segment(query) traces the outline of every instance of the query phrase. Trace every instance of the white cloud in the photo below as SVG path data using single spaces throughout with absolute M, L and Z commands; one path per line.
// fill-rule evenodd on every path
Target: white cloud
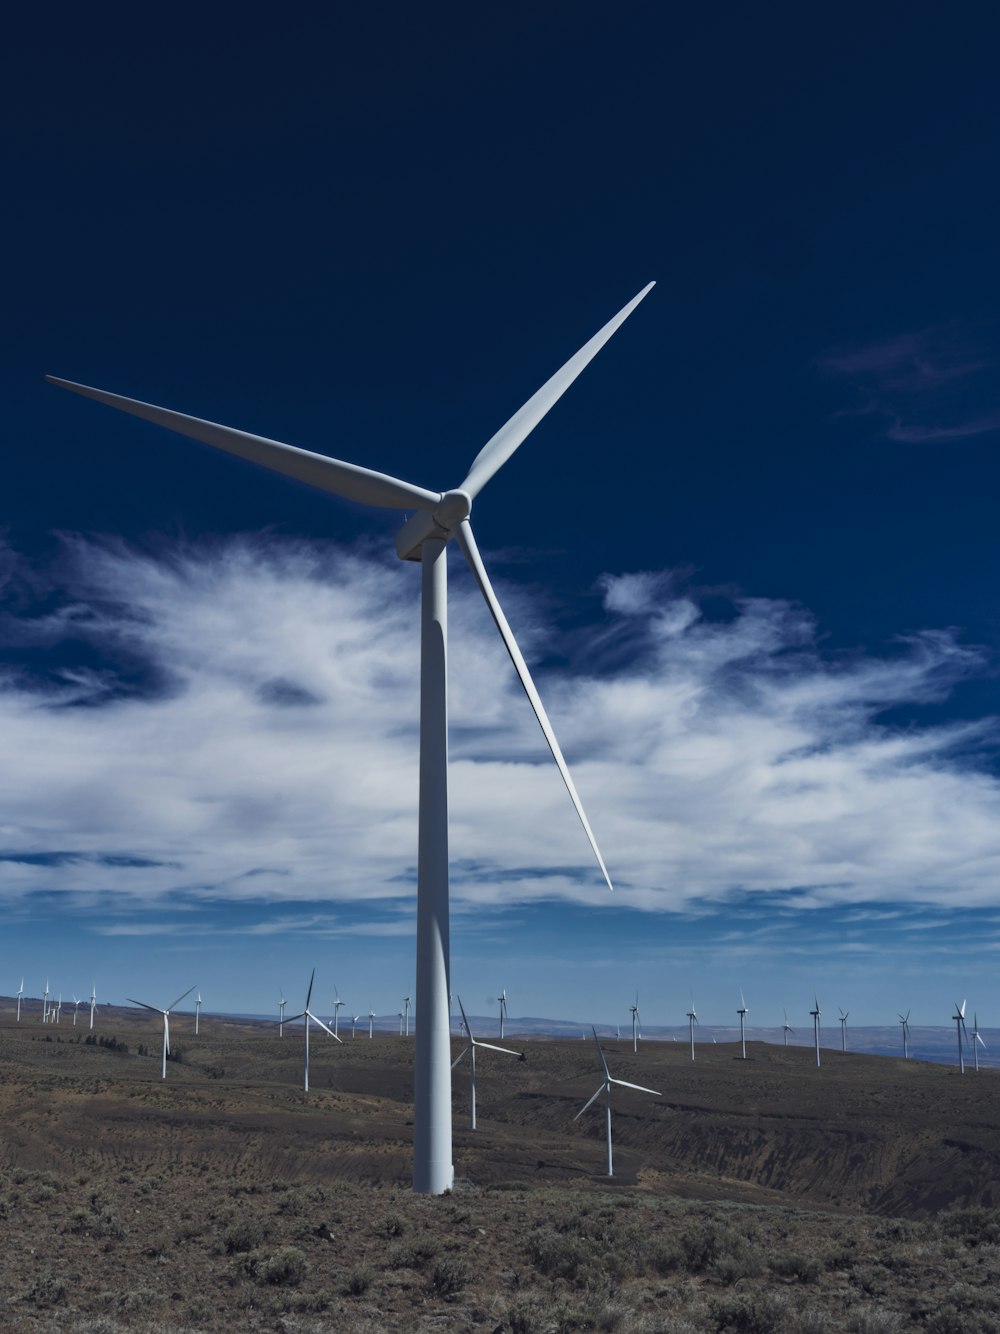
M 62 609 L 29 620 L 22 611 L 6 621 L 8 638 L 72 657 L 73 644 L 90 643 L 87 659 L 47 678 L 9 673 L 0 692 L 0 722 L 13 762 L 0 777 L 0 894 L 12 901 L 41 889 L 162 908 L 182 898 L 337 904 L 389 901 L 411 894 L 416 842 L 419 570 L 366 553 L 260 537 L 148 554 L 78 540 L 68 546 Z M 538 682 L 621 896 L 632 907 L 671 909 L 736 893 L 795 891 L 796 906 L 896 901 L 981 906 L 999 902 L 1000 787 L 980 761 L 996 722 L 894 728 L 878 723 L 881 709 L 943 701 L 958 681 L 983 669 L 981 657 L 941 631 L 893 644 L 884 656 L 821 657 L 812 620 L 800 607 L 760 598 L 734 602 L 729 619 L 711 621 L 666 573 L 605 577 L 605 619 L 579 663 Z M 607 898 L 558 775 L 479 596 L 457 570 L 452 586 L 452 844 L 455 902 L 503 907 L 554 897 L 599 904 Z M 559 646 L 523 590 L 500 590 L 510 616 L 535 651 Z M 280 913 L 258 931 L 286 929 Z

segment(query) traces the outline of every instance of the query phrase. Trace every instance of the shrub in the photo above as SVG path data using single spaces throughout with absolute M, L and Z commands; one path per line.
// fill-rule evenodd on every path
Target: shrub
M 712 1303 L 712 1314 L 718 1334 L 770 1334 L 781 1329 L 784 1322 L 785 1306 L 778 1298 L 764 1291 L 741 1295 L 733 1299 Z
M 817 1281 L 824 1267 L 817 1257 L 794 1252 L 780 1252 L 769 1261 L 769 1269 L 776 1276 L 795 1280 L 805 1283 L 813 1283 Z
M 258 1269 L 258 1281 L 270 1285 L 297 1285 L 305 1275 L 307 1268 L 307 1258 L 303 1251 L 293 1246 L 286 1246 L 278 1249 Z
M 364 1294 L 370 1287 L 373 1276 L 369 1269 L 362 1267 L 355 1267 L 346 1277 L 341 1289 L 343 1295 L 356 1297 Z
M 464 1264 L 456 1258 L 445 1256 L 435 1263 L 429 1276 L 428 1283 L 430 1290 L 439 1296 L 448 1298 L 454 1296 L 462 1290 L 468 1281 L 468 1272 Z
M 67 1289 L 64 1280 L 50 1270 L 45 1269 L 39 1271 L 35 1276 L 25 1296 L 25 1300 L 37 1306 L 49 1306 L 65 1301 Z
M 375 1230 L 378 1235 L 389 1238 L 400 1237 L 406 1233 L 406 1221 L 399 1213 L 391 1213 L 384 1216 L 375 1226 Z
M 222 1241 L 226 1254 L 236 1254 L 249 1252 L 260 1246 L 265 1239 L 266 1230 L 262 1222 L 256 1219 L 247 1218 L 238 1220 L 223 1230 Z

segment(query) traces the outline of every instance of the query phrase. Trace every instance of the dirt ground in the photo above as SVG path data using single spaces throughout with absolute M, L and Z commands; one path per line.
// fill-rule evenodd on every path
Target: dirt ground
M 112 1334 L 119 1330 L 474 1331 L 515 1334 L 582 1329 L 649 1331 L 727 1330 L 1000 1331 L 1000 1075 L 828 1051 L 819 1072 L 809 1050 L 751 1045 L 746 1063 L 731 1045 L 700 1049 L 694 1064 L 681 1044 L 606 1044 L 613 1075 L 660 1090 L 659 1099 L 620 1090 L 614 1108 L 615 1177 L 607 1179 L 600 1107 L 572 1120 L 601 1081 L 593 1043 L 530 1041 L 523 1062 L 485 1052 L 478 1063 L 478 1131 L 468 1130 L 468 1067 L 454 1073 L 456 1191 L 438 1200 L 411 1194 L 412 1038 L 313 1039 L 309 1095 L 302 1091 L 302 1028 L 278 1038 L 273 1027 L 205 1019 L 197 1039 L 184 1020 L 171 1023 L 175 1057 L 162 1081 L 157 1019 L 126 1012 L 104 1017 L 92 1036 L 83 1025 L 0 1022 L 0 1203 L 7 1243 L 0 1255 L 0 1329 Z

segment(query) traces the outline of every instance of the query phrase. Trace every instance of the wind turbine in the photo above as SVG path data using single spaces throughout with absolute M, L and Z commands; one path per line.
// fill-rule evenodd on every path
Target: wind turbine
M 453 1062 L 451 1067 L 453 1071 L 468 1052 L 470 1054 L 471 1074 L 470 1117 L 470 1129 L 476 1131 L 476 1048 L 483 1048 L 518 1057 L 523 1060 L 522 1053 L 477 1040 L 472 1033 L 459 996 L 458 999 L 469 1040 L 467 1045 Z
M 507 1001 L 505 988 L 497 999 L 499 1006 L 499 1036 L 502 1041 L 504 1038 L 504 1026 L 507 1013 Z
M 60 993 L 55 1009 L 55 1023 L 59 1024 L 61 1016 L 62 1000 Z
M 16 1018 L 16 1022 L 20 1023 L 21 1004 L 24 991 L 24 979 L 22 977 L 19 989 L 16 994 L 17 1007 Z
M 740 994 L 740 1007 L 737 1012 L 740 1019 L 741 1047 L 742 1055 L 742 1059 L 746 1060 L 745 1023 L 745 1017 L 748 1012 L 743 994 L 741 989 Z
M 596 1033 L 596 1028 L 592 1028 L 593 1034 L 597 1048 L 604 1077 L 602 1084 L 573 1119 L 578 1120 L 603 1092 L 605 1096 L 605 1111 L 607 1150 L 607 1176 L 613 1176 L 612 1138 L 611 1123 L 611 1086 L 615 1085 L 648 1093 L 654 1096 L 661 1096 L 659 1092 L 621 1080 L 612 1078 L 605 1057 Z
M 986 1045 L 979 1032 L 977 1015 L 974 1011 L 974 1027 L 972 1033 L 972 1044 L 975 1061 L 975 1072 L 979 1074 L 979 1063 L 978 1048 L 981 1044 L 985 1051 Z
M 199 991 L 195 1003 L 195 1036 L 198 1036 L 199 1032 L 200 1011 L 202 1004 L 202 999 Z
M 689 1019 L 690 1045 L 690 1052 L 691 1060 L 694 1061 L 695 1057 L 695 1048 L 694 1027 L 698 1022 L 692 995 L 691 998 L 691 1008 L 687 1015 Z
M 339 1043 L 341 1042 L 338 1036 L 317 1016 L 312 1013 L 309 1008 L 315 975 L 315 970 L 313 968 L 303 1012 L 293 1016 L 288 1020 L 289 1024 L 301 1018 L 305 1018 L 304 1053 L 304 1091 L 309 1092 L 309 1058 L 310 1036 L 310 1021 L 314 1022 L 325 1031 Z
M 279 988 L 279 1002 L 278 1006 L 279 1012 L 279 1037 L 283 1037 L 284 1013 L 287 1002 L 283 995 L 283 990 Z
M 163 1019 L 162 1078 L 166 1079 L 167 1065 L 167 1060 L 170 1051 L 169 1034 L 169 1014 L 196 988 L 192 986 L 167 1007 L 162 1009 L 128 997 L 129 1002 L 151 1011 L 162 1015 Z
M 409 1032 L 409 1013 L 411 1005 L 411 998 L 408 994 L 404 999 L 404 1036 L 408 1038 Z M 450 1017 L 449 1019 L 449 1039 L 450 1037 Z
M 908 1049 L 909 1027 L 908 1023 L 910 1011 L 908 1010 L 906 1016 L 898 1015 L 902 1027 L 903 1045 L 903 1052 L 904 1060 L 908 1059 Z
M 966 1000 L 963 1001 L 960 1007 L 956 1005 L 956 1014 L 952 1017 L 956 1022 L 960 1072 L 963 1075 L 965 1071 L 963 1045 L 963 1032 L 965 1032 L 967 1042 L 968 1038 L 965 1023 L 965 1018 Z
M 89 999 L 90 1017 L 89 1027 L 92 1031 L 94 1023 L 94 1015 L 96 1004 L 96 984 L 92 984 L 92 991 Z
M 404 1015 L 402 1010 L 398 1013 L 399 1025 L 399 1036 L 403 1038 L 403 1025 Z
M 49 988 L 49 983 L 47 978 L 45 986 L 45 989 L 43 993 L 43 1011 L 42 1022 L 44 1023 L 49 1021 L 49 1008 L 48 1004 Z
M 414 512 L 395 538 L 399 558 L 421 562 L 420 762 L 417 895 L 417 991 L 419 1015 L 414 1086 L 414 1191 L 439 1195 L 452 1187 L 450 1036 L 448 997 L 449 973 L 447 687 L 447 542 L 454 536 L 481 591 L 545 737 L 609 888 L 611 880 L 545 711 L 487 575 L 468 519 L 476 497 L 651 290 L 649 283 L 532 396 L 480 450 L 460 488 L 441 493 L 369 469 L 125 397 L 50 376 L 49 382 L 357 503 Z
M 373 1036 L 373 1027 L 375 1016 L 376 1018 L 375 1012 L 370 1009 L 368 1014 L 369 1026 L 369 1040 L 372 1040 Z
M 814 994 L 814 1010 L 810 1012 L 814 1022 L 814 1036 L 816 1063 L 818 1069 L 821 1063 L 820 1056 L 820 1023 L 819 1023 L 821 1012 L 818 1000 Z
M 356 1039 L 356 1030 L 357 1024 L 361 1017 L 360 1015 L 352 1015 L 352 1040 Z
M 632 1018 L 632 1029 L 633 1053 L 637 1055 L 637 1042 L 640 1035 L 640 1023 L 638 1001 L 638 992 L 636 992 L 635 999 L 635 1003 L 629 1007 Z
M 335 986 L 335 999 L 333 1003 L 334 1013 L 334 1021 L 333 1030 L 335 1036 L 339 1036 L 339 1009 L 343 1007 L 345 1003 L 339 998 L 339 991 Z
M 73 1026 L 76 1026 L 79 1005 L 82 1003 L 80 999 L 76 998 L 74 993 L 73 999 L 74 1001 L 73 1022 Z
M 842 1030 L 842 1052 L 846 1053 L 846 1030 L 847 1020 L 849 1013 L 842 1010 L 838 1006 L 839 1020 Z
M 784 1045 L 787 1049 L 788 1041 L 788 1034 L 794 1031 L 788 1023 L 787 1014 L 787 1008 L 782 1012 L 784 1013 L 783 1032 Z

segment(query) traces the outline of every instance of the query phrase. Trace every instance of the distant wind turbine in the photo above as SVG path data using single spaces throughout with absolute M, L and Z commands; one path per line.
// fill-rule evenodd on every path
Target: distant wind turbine
M 374 1012 L 370 1009 L 368 1014 L 369 1028 L 369 1040 L 372 1040 L 373 1036 L 373 1028 L 374 1020 L 376 1016 Z
M 22 999 L 24 992 L 24 978 L 22 977 L 19 989 L 16 994 L 17 1007 L 16 1018 L 16 1022 L 20 1023 L 21 1007 Z
M 908 1048 L 909 1028 L 909 1017 L 910 1011 L 908 1010 L 906 1015 L 899 1014 L 898 1017 L 902 1027 L 903 1049 L 904 1060 L 909 1058 Z
M 612 883 L 544 708 L 486 573 L 469 521 L 475 498 L 650 291 L 651 282 L 614 316 L 491 437 L 477 455 L 461 487 L 442 494 L 372 470 L 108 392 L 52 377 L 50 382 L 354 502 L 414 512 L 397 536 L 397 554 L 422 564 L 420 777 L 417 894 L 417 990 L 419 1015 L 414 1086 L 414 1188 L 418 1193 L 441 1194 L 452 1187 L 450 1032 L 448 1007 L 449 945 L 448 869 L 447 543 L 454 536 L 473 573 L 541 727 L 605 879 Z
M 313 968 L 303 1012 L 291 1017 L 287 1022 L 292 1023 L 301 1018 L 305 1018 L 304 1033 L 304 1091 L 309 1092 L 309 1059 L 310 1037 L 310 1021 L 314 1022 L 340 1044 L 340 1039 L 319 1017 L 312 1013 L 309 1008 L 315 975 L 315 970 Z
M 507 1001 L 505 988 L 497 999 L 499 1006 L 499 1036 L 502 1041 L 505 1035 L 504 1028 L 507 1015 Z
M 49 989 L 49 982 L 47 978 L 45 986 L 45 989 L 43 993 L 43 1009 L 42 1022 L 44 1023 L 49 1021 L 49 1007 L 48 1003 Z
M 846 1034 L 847 1020 L 849 1013 L 842 1010 L 838 1006 L 839 1020 L 842 1030 L 842 1052 L 846 1053 Z
M 167 1059 L 170 1053 L 169 1030 L 169 1014 L 196 988 L 192 986 L 166 1008 L 157 1007 L 128 997 L 129 1002 L 163 1016 L 162 1076 L 165 1080 L 167 1071 Z
M 90 1017 L 89 1027 L 92 1031 L 94 1024 L 94 1014 L 97 1002 L 96 1001 L 96 982 L 92 986 L 92 991 L 89 999 Z
M 979 1074 L 979 1058 L 978 1049 L 980 1045 L 986 1050 L 986 1045 L 979 1032 L 977 1015 L 974 1011 L 974 1027 L 972 1033 L 972 1045 L 975 1061 L 975 1072 Z
M 352 1040 L 356 1038 L 356 1028 L 359 1021 L 361 1017 L 360 1015 L 352 1015 Z
M 335 1036 L 339 1036 L 339 1011 L 345 1004 L 339 996 L 339 990 L 335 987 L 335 999 L 333 1003 L 334 1013 L 333 1031 Z
M 466 1054 L 470 1054 L 471 1076 L 470 1103 L 470 1129 L 476 1131 L 476 1052 L 478 1048 L 482 1048 L 507 1054 L 523 1059 L 523 1053 L 504 1048 L 478 1040 L 474 1037 L 459 996 L 457 997 L 468 1037 L 468 1044 L 452 1063 L 452 1071 L 456 1068 Z
M 634 1054 L 637 1053 L 637 1042 L 640 1035 L 639 1028 L 640 1022 L 639 1017 L 638 996 L 638 992 L 635 993 L 635 1003 L 629 1007 L 632 1018 L 632 1030 L 633 1050 Z
M 784 1045 L 787 1049 L 788 1041 L 788 1034 L 795 1031 L 789 1024 L 787 1016 L 787 1008 L 782 1012 L 784 1013 L 783 1032 Z
M 820 1018 L 821 1012 L 818 1000 L 814 995 L 814 1010 L 810 1012 L 814 1022 L 814 1037 L 816 1064 L 818 1069 L 821 1065 L 820 1054 Z
M 278 1022 L 279 1030 L 279 1037 L 283 1037 L 284 1016 L 284 1012 L 287 1002 L 283 995 L 283 990 L 279 988 L 279 1001 L 278 1005 L 279 1013 L 279 1018 Z
M 965 1070 L 963 1044 L 963 1032 L 965 1032 L 966 1042 L 968 1040 L 965 1023 L 965 1012 L 967 1001 L 964 999 L 960 1007 L 956 1005 L 956 1013 L 953 1017 L 956 1023 L 960 1073 L 964 1074 Z
M 687 1015 L 689 1022 L 690 1046 L 690 1055 L 692 1062 L 695 1058 L 695 1045 L 694 1028 L 698 1021 L 695 1009 L 692 992 L 691 999 L 691 1008 Z
M 81 999 L 76 998 L 74 993 L 73 998 L 74 1002 L 73 1021 L 73 1026 L 76 1026 L 79 1005 L 82 1003 Z
M 742 1059 L 746 1060 L 745 1022 L 745 1018 L 748 1011 L 746 1005 L 744 996 L 741 989 L 740 994 L 740 1006 L 737 1012 L 739 1016 L 740 1022 L 741 1045 Z
M 603 1074 L 602 1084 L 573 1119 L 578 1120 L 590 1107 L 601 1094 L 605 1094 L 605 1110 L 607 1157 L 607 1176 L 613 1176 L 612 1134 L 611 1119 L 611 1089 L 613 1085 L 648 1093 L 654 1096 L 661 1096 L 659 1092 L 618 1079 L 611 1077 L 605 1057 L 596 1033 L 596 1028 L 592 1028 L 593 1034 L 598 1053 Z
M 200 1011 L 202 1004 L 202 1000 L 199 989 L 195 1003 L 195 1028 L 194 1030 L 195 1036 L 199 1036 Z

